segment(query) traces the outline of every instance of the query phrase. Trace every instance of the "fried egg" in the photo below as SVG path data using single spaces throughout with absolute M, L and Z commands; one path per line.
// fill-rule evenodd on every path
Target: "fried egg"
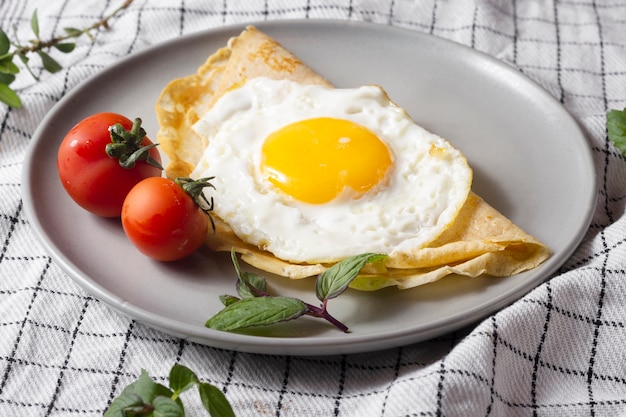
M 419 127 L 401 107 L 394 104 L 381 87 L 372 85 L 355 88 L 338 89 L 259 77 L 252 79 L 223 95 L 193 127 L 196 133 L 208 140 L 208 145 L 191 175 L 195 178 L 214 176 L 215 189 L 205 190 L 215 199 L 214 214 L 229 225 L 237 236 L 248 243 L 270 252 L 278 258 L 295 263 L 334 262 L 357 254 L 369 252 L 389 254 L 423 247 L 435 239 L 453 223 L 471 188 L 472 172 L 464 156 L 446 140 Z

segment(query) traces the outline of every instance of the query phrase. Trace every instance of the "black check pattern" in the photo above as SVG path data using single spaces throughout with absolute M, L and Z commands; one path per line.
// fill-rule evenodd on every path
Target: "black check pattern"
M 93 43 L 81 42 L 73 53 L 58 57 L 65 69 L 52 76 L 32 62 L 40 81 L 36 83 L 26 72 L 20 73 L 15 84 L 26 105 L 21 111 L 0 107 L 0 364 L 0 416 L 100 416 L 115 396 L 144 369 L 164 382 L 172 363 L 181 362 L 196 370 L 201 378 L 222 388 L 239 416 L 308 416 L 626 416 L 626 162 L 606 140 L 605 111 L 626 108 L 626 0 L 251 0 L 135 0 L 130 9 L 115 22 L 114 30 L 97 33 Z M 45 253 L 24 215 L 20 191 L 20 178 L 26 146 L 40 120 L 64 94 L 120 57 L 177 36 L 231 23 L 286 18 L 337 19 L 369 21 L 408 28 L 446 38 L 495 56 L 541 84 L 577 118 L 592 145 L 599 177 L 598 208 L 582 244 L 553 278 L 512 305 L 469 329 L 419 344 L 374 353 L 323 357 L 280 357 L 246 354 L 211 348 L 173 338 L 118 315 L 76 286 Z M 0 0 L 0 26 L 9 33 L 15 24 L 22 39 L 30 39 L 29 20 L 35 6 L 38 10 L 43 39 L 68 27 L 78 27 L 101 18 L 122 2 L 69 0 L 40 2 Z M 204 415 L 197 399 L 189 397 L 188 415 Z

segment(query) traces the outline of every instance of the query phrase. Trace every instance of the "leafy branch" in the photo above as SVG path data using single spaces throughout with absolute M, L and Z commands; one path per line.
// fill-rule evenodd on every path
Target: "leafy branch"
M 241 270 L 235 252 L 231 250 L 231 257 L 238 277 L 237 286 L 238 297 L 230 295 L 224 295 L 219 298 L 226 307 L 206 322 L 206 327 L 226 331 L 232 331 L 257 326 L 262 326 L 295 319 L 304 315 L 324 319 L 343 332 L 348 332 L 348 327 L 330 314 L 327 308 L 328 301 L 341 295 L 358 275 L 361 269 L 368 263 L 382 261 L 385 255 L 367 253 L 348 258 L 336 264 L 318 276 L 316 282 L 316 296 L 321 302 L 320 307 L 310 304 L 296 298 L 270 295 L 267 291 L 266 280 L 259 275 Z
M 20 108 L 23 103 L 15 91 L 10 87 L 20 70 L 14 59 L 19 59 L 34 79 L 39 80 L 31 68 L 29 62 L 33 55 L 38 56 L 41 60 L 44 70 L 54 74 L 63 68 L 49 53 L 52 47 L 63 53 L 71 53 L 75 48 L 76 44 L 70 40 L 86 35 L 93 41 L 93 32 L 101 28 L 108 29 L 110 20 L 127 8 L 135 0 L 126 0 L 120 6 L 107 16 L 87 27 L 80 29 L 70 27 L 64 28 L 65 34 L 46 40 L 41 39 L 37 9 L 33 13 L 30 20 L 30 24 L 34 37 L 26 45 L 20 42 L 17 35 L 17 27 L 13 25 L 13 40 L 11 40 L 5 31 L 0 28 L 0 101 L 13 108 Z
M 104 417 L 123 417 L 127 416 L 146 417 L 162 416 L 175 417 L 185 417 L 184 406 L 180 396 L 184 392 L 197 387 L 201 402 L 211 417 L 234 417 L 235 415 L 230 404 L 223 393 L 216 387 L 208 383 L 201 382 L 195 373 L 183 365 L 175 364 L 169 374 L 169 387 L 154 381 L 144 369 L 136 381 L 125 387 L 120 395 L 114 399 L 104 414 Z

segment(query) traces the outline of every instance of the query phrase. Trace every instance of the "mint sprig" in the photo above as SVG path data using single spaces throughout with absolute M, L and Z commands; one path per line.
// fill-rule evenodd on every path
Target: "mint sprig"
M 143 417 L 155 417 L 159 416 L 176 417 L 185 417 L 184 405 L 179 395 L 197 386 L 201 402 L 211 417 L 234 417 L 235 415 L 230 404 L 223 393 L 216 387 L 210 384 L 201 382 L 193 371 L 183 365 L 175 364 L 170 371 L 169 378 L 169 387 L 154 381 L 143 368 L 138 379 L 126 387 L 118 397 L 114 399 L 104 414 L 104 417 L 124 417 L 128 416 Z
M 345 259 L 345 260 L 336 264 L 321 274 L 316 281 L 316 295 L 319 300 L 324 301 L 335 298 L 343 293 L 349 285 L 358 275 L 361 269 L 368 263 L 377 262 L 382 260 L 387 256 L 376 254 L 367 253 Z
M 252 327 L 268 325 L 296 319 L 305 315 L 324 319 L 343 332 L 348 332 L 348 327 L 330 314 L 327 308 L 328 301 L 341 295 L 358 275 L 360 271 L 367 263 L 378 262 L 385 259 L 386 255 L 367 253 L 348 258 L 336 264 L 318 276 L 316 280 L 316 296 L 321 302 L 321 306 L 316 306 L 295 298 L 268 294 L 266 279 L 251 272 L 241 271 L 236 252 L 232 249 L 231 258 L 238 277 L 236 287 L 239 297 L 228 295 L 223 295 L 219 298 L 226 307 L 205 322 L 206 327 L 224 331 L 235 331 Z

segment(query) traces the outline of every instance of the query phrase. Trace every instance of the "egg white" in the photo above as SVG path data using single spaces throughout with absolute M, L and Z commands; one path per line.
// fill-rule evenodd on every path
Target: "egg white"
M 252 79 L 221 97 L 210 111 L 193 126 L 196 133 L 207 138 L 209 144 L 191 176 L 195 178 L 214 176 L 215 190 L 207 190 L 215 200 L 214 214 L 226 222 L 241 239 L 270 252 L 280 259 L 298 263 L 332 262 L 364 252 L 389 253 L 423 247 L 435 239 L 454 221 L 471 188 L 472 172 L 464 156 L 447 141 L 415 124 L 404 110 L 392 103 L 382 88 L 373 85 L 350 89 L 335 89 L 261 77 Z M 358 198 L 348 192 L 327 204 L 309 204 L 296 200 L 277 189 L 260 175 L 261 149 L 266 136 L 284 126 L 300 120 L 319 117 L 331 117 L 349 120 L 368 128 L 387 144 L 393 158 L 393 165 L 383 183 Z

